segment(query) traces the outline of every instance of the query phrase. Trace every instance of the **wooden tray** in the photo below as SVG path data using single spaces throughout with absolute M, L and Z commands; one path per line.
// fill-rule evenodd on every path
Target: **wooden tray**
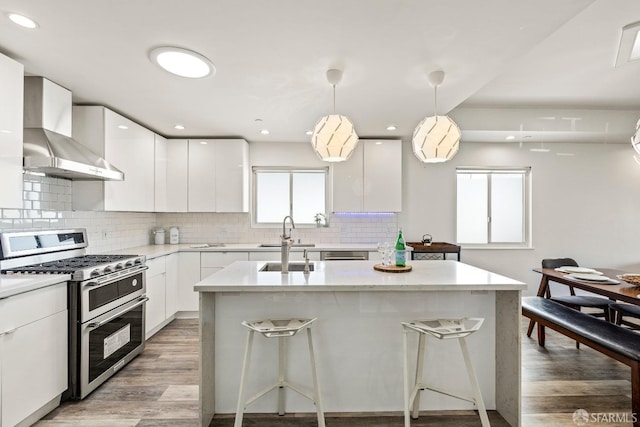
M 375 270 L 383 272 L 397 273 L 401 273 L 408 272 L 412 270 L 412 268 L 410 265 L 402 266 L 397 266 L 393 265 L 389 266 L 385 266 L 381 264 L 376 264 L 373 266 Z

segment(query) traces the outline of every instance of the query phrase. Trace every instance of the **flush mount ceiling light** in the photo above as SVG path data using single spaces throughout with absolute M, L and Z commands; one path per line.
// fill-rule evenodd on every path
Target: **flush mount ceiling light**
M 10 20 L 16 24 L 24 28 L 30 29 L 34 29 L 38 27 L 38 24 L 33 20 L 23 15 L 15 13 L 8 13 L 7 15 Z
M 342 71 L 335 69 L 329 69 L 326 74 L 328 82 L 333 86 L 333 114 L 322 117 L 315 126 L 312 134 L 311 143 L 314 150 L 323 161 L 332 162 L 339 162 L 347 160 L 350 156 L 358 143 L 358 136 L 355 131 L 354 126 L 348 118 L 342 115 L 335 114 L 335 86 L 340 82 L 342 75 Z
M 188 78 L 203 78 L 215 74 L 215 67 L 209 59 L 198 53 L 186 49 L 175 47 L 160 47 L 152 50 L 149 55 L 152 61 L 163 69 L 175 75 Z
M 618 67 L 632 61 L 639 60 L 640 58 L 640 22 L 634 22 L 636 23 L 629 24 L 622 28 L 621 38 L 616 59 L 615 66 Z
M 429 73 L 428 78 L 430 84 L 434 89 L 434 116 L 424 118 L 415 129 L 412 141 L 413 151 L 416 157 L 421 161 L 425 163 L 435 163 L 447 161 L 454 157 L 458 150 L 461 133 L 456 123 L 447 116 L 437 116 L 437 88 L 443 81 L 445 75 L 443 71 L 439 70 Z
M 631 142 L 633 147 L 636 151 L 636 152 L 640 154 L 640 120 L 639 120 L 636 125 L 636 129 L 631 139 Z

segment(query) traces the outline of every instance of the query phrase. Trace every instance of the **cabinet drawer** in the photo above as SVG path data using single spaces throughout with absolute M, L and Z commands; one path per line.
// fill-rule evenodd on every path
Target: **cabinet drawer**
M 147 278 L 155 276 L 164 273 L 166 268 L 165 263 L 165 258 L 166 257 L 162 256 L 146 261 L 146 265 L 149 267 L 146 273 Z
M 205 253 L 201 253 L 201 268 L 208 268 L 225 267 L 230 264 L 236 261 L 248 261 L 248 252 L 207 252 Z
M 0 333 L 25 325 L 67 309 L 67 283 L 64 282 L 59 284 L 19 294 L 0 301 Z

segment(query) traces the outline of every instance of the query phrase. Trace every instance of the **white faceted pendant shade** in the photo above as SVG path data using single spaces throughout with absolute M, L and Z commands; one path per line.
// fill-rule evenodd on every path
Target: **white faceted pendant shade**
M 434 163 L 447 161 L 454 157 L 458 150 L 461 133 L 455 122 L 446 116 L 431 116 L 424 119 L 419 123 L 414 132 L 412 145 L 414 153 L 419 160 L 426 163 Z
M 315 126 L 311 139 L 311 143 L 314 150 L 323 161 L 332 162 L 338 162 L 347 160 L 353 151 L 358 142 L 358 138 L 353 125 L 347 117 L 341 115 L 333 114 L 321 118 Z
M 631 138 L 631 142 L 634 149 L 640 154 L 640 119 L 637 123 L 635 132 L 633 136 Z

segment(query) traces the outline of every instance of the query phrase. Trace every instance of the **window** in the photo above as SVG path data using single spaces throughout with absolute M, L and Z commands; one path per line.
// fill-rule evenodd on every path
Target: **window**
M 281 224 L 284 218 L 289 215 L 293 218 L 296 225 L 315 224 L 314 218 L 317 213 L 326 214 L 326 195 L 328 168 L 313 169 L 261 168 L 253 167 L 253 225 L 266 225 Z
M 457 242 L 461 244 L 467 244 L 522 247 L 530 245 L 529 207 L 530 203 L 530 168 L 506 168 L 502 169 L 458 168 L 456 172 L 457 176 Z

